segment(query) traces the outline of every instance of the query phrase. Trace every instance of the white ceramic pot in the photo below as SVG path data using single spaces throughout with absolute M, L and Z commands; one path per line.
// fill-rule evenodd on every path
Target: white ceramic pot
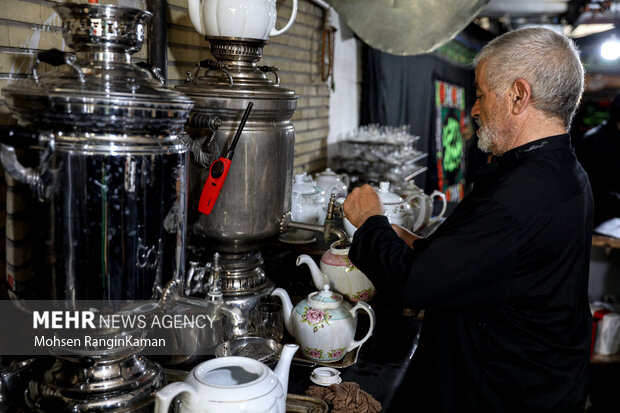
M 346 233 L 349 238 L 352 238 L 357 229 L 344 215 L 342 208 L 341 208 L 346 199 L 346 197 L 341 197 L 336 199 L 336 203 L 337 207 L 339 210 L 340 215 L 342 218 L 342 222 Z
M 353 264 L 348 257 L 350 241 L 337 241 L 331 244 L 330 248 L 322 255 L 319 268 L 311 257 L 305 254 L 299 255 L 296 261 L 296 265 L 306 264 L 309 267 L 315 287 L 320 290 L 327 283 L 332 290 L 344 295 L 348 301 L 353 302 L 364 301 L 368 301 L 374 297 L 376 293 L 376 289 L 370 280 L 356 267 Z
M 414 218 L 413 212 L 409 204 L 405 200 L 395 193 L 389 191 L 390 186 L 389 182 L 380 182 L 379 189 L 376 191 L 384 207 L 385 213 L 390 223 L 399 225 L 407 229 L 412 229 Z
M 270 37 L 279 35 L 287 31 L 296 19 L 298 0 L 293 0 L 292 13 L 286 25 L 280 30 L 275 28 L 277 14 L 276 5 L 276 0 L 188 0 L 188 10 L 191 21 L 194 27 L 201 35 L 209 37 L 226 37 L 260 39 L 266 40 Z
M 312 360 L 320 362 L 336 362 L 344 358 L 347 353 L 360 346 L 370 337 L 374 329 L 375 321 L 374 311 L 366 302 L 359 302 L 353 307 L 343 299 L 342 295 L 330 291 L 329 286 L 325 285 L 323 290 L 311 293 L 307 298 L 299 302 L 294 308 L 286 291 L 277 287 L 272 294 L 279 297 L 283 304 L 283 312 L 287 329 L 300 345 L 300 349 L 304 356 Z M 366 335 L 359 341 L 354 340 L 357 324 L 357 311 L 366 311 L 370 318 L 369 329 Z
M 345 199 L 348 194 L 348 185 L 349 179 L 346 174 L 337 174 L 329 168 L 315 175 L 315 180 L 317 184 L 325 193 L 327 201 L 328 203 L 331 194 L 335 194 L 336 198 L 344 197 Z
M 326 213 L 323 194 L 318 189 L 315 183 L 304 174 L 295 174 L 292 190 L 291 211 L 291 217 L 292 221 L 318 225 L 322 224 Z M 316 241 L 316 232 L 298 229 L 290 229 L 278 238 L 282 241 L 292 243 L 307 243 Z
M 182 403 L 177 413 L 285 413 L 289 371 L 292 359 L 299 346 L 289 344 L 284 346 L 278 363 L 273 372 L 264 364 L 256 360 L 245 357 L 224 357 L 209 360 L 198 365 L 189 373 L 183 382 L 172 382 L 156 393 L 154 413 L 167 413 L 172 401 L 176 396 L 180 395 Z
M 352 238 L 357 229 L 346 217 L 344 217 L 342 218 L 345 231 L 350 239 L 351 238 Z
M 433 224 L 441 219 L 445 213 L 447 208 L 447 202 L 445 194 L 437 190 L 433 191 L 430 196 L 426 194 L 418 187 L 414 185 L 400 192 L 404 197 L 406 202 L 411 206 L 415 218 L 412 229 L 414 231 L 421 229 Z M 438 199 L 442 205 L 439 215 L 432 216 L 434 205 Z

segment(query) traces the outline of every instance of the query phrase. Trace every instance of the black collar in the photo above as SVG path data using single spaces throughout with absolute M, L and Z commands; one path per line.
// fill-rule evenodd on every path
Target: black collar
M 500 169 L 510 168 L 523 159 L 542 152 L 564 148 L 570 148 L 571 146 L 569 134 L 561 134 L 540 139 L 533 141 L 512 149 L 499 156 L 493 156 L 488 164 L 480 169 L 479 175 L 485 175 L 496 171 Z

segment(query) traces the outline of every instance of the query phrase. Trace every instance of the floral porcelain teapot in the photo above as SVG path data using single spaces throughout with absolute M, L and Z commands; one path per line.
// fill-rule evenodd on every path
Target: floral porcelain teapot
M 299 344 L 302 352 L 305 357 L 318 362 L 336 362 L 342 359 L 348 353 L 366 342 L 373 332 L 375 323 L 375 314 L 371 307 L 365 302 L 359 302 L 353 307 L 343 299 L 342 295 L 330 291 L 329 285 L 325 285 L 322 291 L 317 291 L 310 294 L 293 308 L 289 295 L 283 288 L 276 288 L 271 294 L 280 298 L 282 302 L 286 328 Z M 367 312 L 370 318 L 369 329 L 366 335 L 359 341 L 354 340 L 357 324 L 357 313 L 361 310 Z
M 413 227 L 414 215 L 410 205 L 405 200 L 395 193 L 390 192 L 390 182 L 380 182 L 379 189 L 376 191 L 384 207 L 385 213 L 390 223 L 399 225 L 410 230 Z
M 296 19 L 298 0 L 293 0 L 292 13 L 287 23 L 283 28 L 278 30 L 275 26 L 277 15 L 276 0 L 188 0 L 188 10 L 191 22 L 199 34 L 209 37 L 223 37 L 246 38 L 267 40 L 271 37 L 282 34 L 288 30 Z
M 447 208 L 447 202 L 445 194 L 440 191 L 436 190 L 431 193 L 431 195 L 427 195 L 422 189 L 413 184 L 399 192 L 405 199 L 407 204 L 411 206 L 415 217 L 412 229 L 414 231 L 421 229 L 433 224 L 441 219 L 445 213 Z M 436 216 L 432 216 L 434 205 L 437 199 L 441 200 L 442 206 L 440 213 Z
M 154 413 L 167 413 L 172 400 L 180 393 L 182 403 L 177 413 L 285 413 L 289 371 L 291 362 L 294 355 L 299 347 L 293 344 L 288 344 L 283 347 L 278 364 L 273 371 L 260 361 L 251 358 L 237 356 L 217 358 L 206 361 L 198 365 L 188 374 L 183 382 L 172 382 L 156 393 Z
M 344 241 L 337 241 L 331 244 L 330 248 L 322 255 L 319 268 L 311 257 L 305 254 L 299 255 L 296 261 L 296 265 L 306 264 L 309 267 L 315 287 L 320 290 L 326 283 L 335 291 L 344 295 L 349 302 L 368 301 L 376 294 L 375 287 L 369 279 L 356 267 L 353 264 L 348 257 L 350 245 L 350 240 Z

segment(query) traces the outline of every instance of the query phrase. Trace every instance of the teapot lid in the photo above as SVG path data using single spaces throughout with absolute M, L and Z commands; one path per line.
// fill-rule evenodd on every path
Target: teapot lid
M 334 309 L 340 307 L 343 303 L 343 296 L 330 290 L 329 284 L 324 284 L 323 290 L 315 292 L 309 294 L 307 300 L 311 308 Z
M 313 194 L 317 193 L 315 185 L 311 182 L 306 182 L 304 174 L 296 174 L 294 178 L 293 187 L 292 189 L 293 193 L 305 195 Z
M 328 167 L 323 171 L 317 174 L 317 177 L 326 177 L 324 176 L 331 177 L 338 177 L 338 175 Z
M 383 204 L 399 204 L 405 201 L 398 195 L 394 193 L 389 191 L 390 183 L 386 181 L 382 181 L 384 182 L 380 182 L 380 186 L 377 192 L 378 195 Z

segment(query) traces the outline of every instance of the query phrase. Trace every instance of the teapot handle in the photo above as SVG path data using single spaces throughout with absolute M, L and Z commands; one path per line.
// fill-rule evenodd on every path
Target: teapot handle
M 278 30 L 275 27 L 270 31 L 269 36 L 271 37 L 276 36 L 282 34 L 287 31 L 294 22 L 296 17 L 297 13 L 298 0 L 293 0 L 292 12 L 288 22 L 287 23 L 283 28 Z
M 414 215 L 413 219 L 414 221 L 412 230 L 416 231 L 422 227 L 424 223 L 426 218 L 425 197 L 419 194 L 414 194 L 407 197 L 406 201 L 412 208 Z M 413 200 L 417 199 L 420 207 L 416 209 L 411 205 Z
M 194 399 L 198 399 L 198 392 L 191 386 L 184 382 L 173 382 L 164 387 L 155 394 L 155 402 L 154 413 L 168 413 L 169 408 L 172 401 L 175 397 L 181 393 L 186 392 L 190 393 L 190 398 Z
M 430 197 L 433 202 L 433 206 L 434 204 L 434 198 L 438 198 L 437 197 L 441 198 L 442 202 L 442 209 L 440 213 L 436 216 L 431 218 L 428 223 L 429 225 L 432 224 L 436 222 L 443 216 L 446 211 L 447 207 L 447 203 L 446 196 L 443 192 L 436 190 L 430 195 Z
M 347 188 L 348 191 L 350 187 L 350 177 L 346 173 L 342 173 L 339 175 L 339 178 Z
M 350 343 L 346 350 L 348 352 L 360 346 L 369 339 L 372 334 L 374 330 L 375 320 L 375 315 L 374 311 L 370 305 L 363 301 L 359 301 L 350 311 L 353 318 L 356 318 L 356 312 L 360 310 L 366 311 L 370 318 L 370 322 L 369 329 L 366 335 L 362 339 L 358 341 L 354 341 Z

